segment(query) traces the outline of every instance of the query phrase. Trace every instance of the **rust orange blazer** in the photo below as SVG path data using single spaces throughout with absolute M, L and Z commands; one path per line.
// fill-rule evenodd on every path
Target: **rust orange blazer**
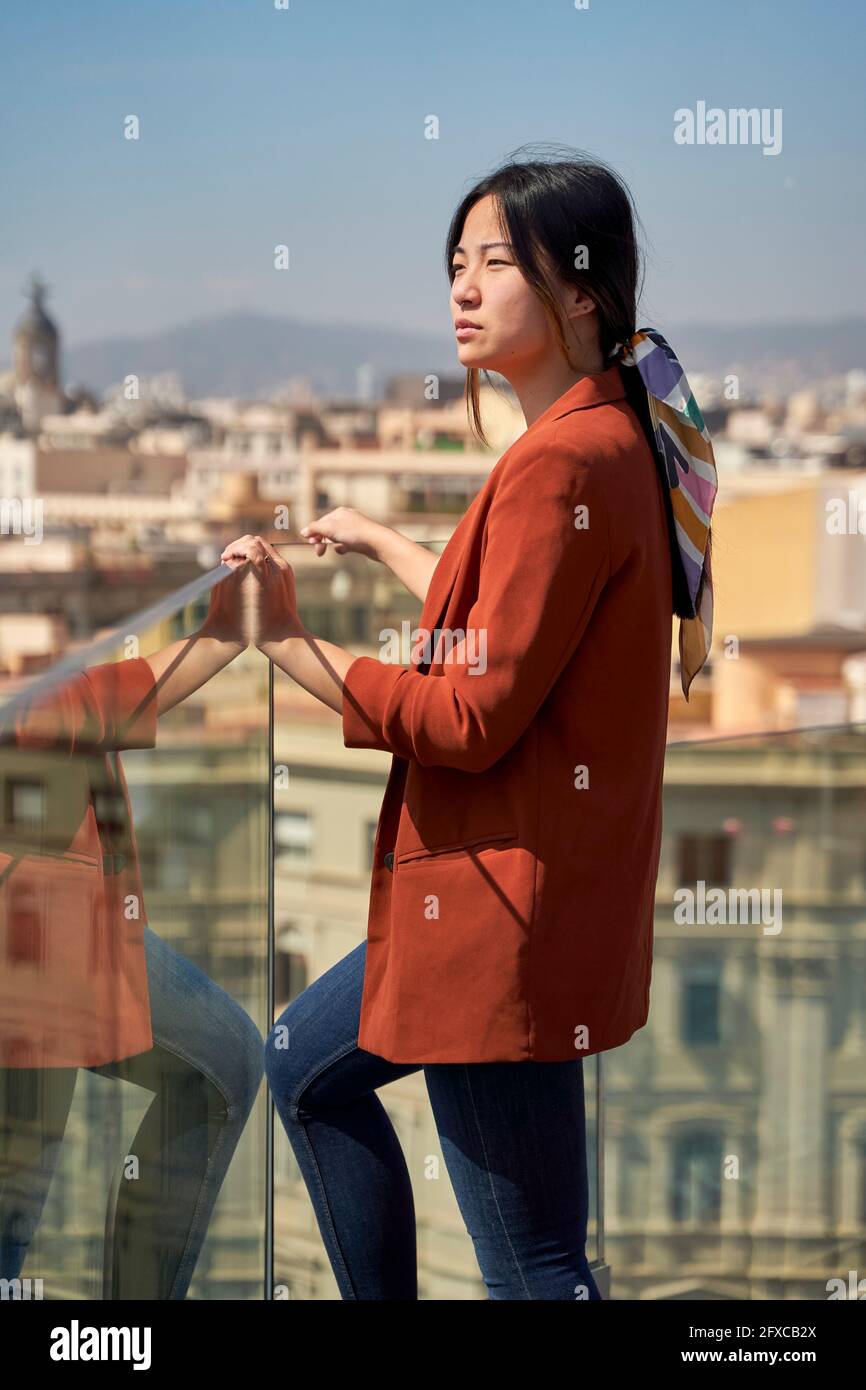
M 153 1045 L 144 938 L 144 902 L 126 781 L 117 749 L 155 746 L 157 706 L 153 673 L 146 659 L 137 658 L 90 666 L 55 689 L 36 696 L 13 720 L 0 718 L 0 962 L 0 1068 L 94 1066 L 149 1050 Z
M 501 457 L 458 525 L 436 565 L 418 624 L 431 647 L 406 667 L 365 654 L 353 660 L 343 683 L 342 728 L 345 747 L 383 749 L 393 754 L 375 841 L 358 1046 L 394 1062 L 562 1061 L 624 1044 L 648 1018 L 655 888 L 660 853 L 662 784 L 671 668 L 672 596 L 671 550 L 662 481 L 616 364 L 575 384 L 548 408 Z

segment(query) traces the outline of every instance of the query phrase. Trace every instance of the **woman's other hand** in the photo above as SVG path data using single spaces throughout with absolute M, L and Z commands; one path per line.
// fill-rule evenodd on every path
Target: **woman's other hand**
M 292 568 L 270 543 L 259 536 L 245 535 L 225 547 L 221 558 L 225 564 L 243 566 L 250 561 L 257 585 L 253 595 L 251 618 L 251 639 L 260 649 L 265 643 L 279 642 L 288 637 L 303 635 L 305 631 L 298 615 L 295 580 Z
M 328 544 L 333 544 L 336 554 L 355 552 L 377 561 L 381 559 L 378 546 L 381 534 L 386 528 L 355 508 L 341 505 L 300 529 L 300 535 L 309 543 L 314 545 L 318 556 L 326 552 Z

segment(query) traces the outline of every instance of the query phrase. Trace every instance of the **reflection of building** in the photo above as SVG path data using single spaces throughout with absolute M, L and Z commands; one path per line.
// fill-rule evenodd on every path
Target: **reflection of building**
M 825 1299 L 827 1280 L 864 1267 L 866 1212 L 866 739 L 857 728 L 681 746 L 668 752 L 665 779 L 664 837 L 657 895 L 650 1023 L 626 1046 L 605 1056 L 605 1245 L 617 1299 Z M 727 906 L 723 920 L 674 921 L 675 893 L 700 883 L 723 890 Z
M 17 324 L 14 336 L 14 395 L 25 430 L 32 431 L 37 428 L 44 415 L 61 410 L 63 398 L 59 377 L 59 332 L 44 308 L 46 286 L 35 276 L 31 279 L 29 307 Z

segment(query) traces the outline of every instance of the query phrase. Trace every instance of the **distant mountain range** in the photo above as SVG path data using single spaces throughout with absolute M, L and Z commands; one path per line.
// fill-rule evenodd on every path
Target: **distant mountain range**
M 659 324 L 688 374 L 692 371 L 706 373 L 720 380 L 726 373 L 735 372 L 741 376 L 741 392 L 744 397 L 769 392 L 786 393 L 856 369 L 866 371 L 866 317 L 849 317 L 819 323 L 800 322 L 754 324 L 741 327 L 704 323 L 684 324 L 680 327 Z
M 105 339 L 62 348 L 63 383 L 85 385 L 100 394 L 130 373 L 146 376 L 174 372 L 189 398 L 215 395 L 257 400 L 285 391 L 291 379 L 305 380 L 316 393 L 333 398 L 358 399 L 365 381 L 374 398 L 380 396 L 388 377 L 397 373 L 435 373 L 444 377 L 463 376 L 449 334 L 408 333 L 389 327 L 309 323 L 260 313 L 240 312 L 192 321 L 150 336 L 134 335 Z M 866 318 L 851 318 L 818 323 L 771 323 L 734 327 L 709 323 L 659 324 L 687 371 L 721 377 L 728 372 L 738 372 L 744 398 L 765 391 L 788 391 L 853 368 L 866 369 Z

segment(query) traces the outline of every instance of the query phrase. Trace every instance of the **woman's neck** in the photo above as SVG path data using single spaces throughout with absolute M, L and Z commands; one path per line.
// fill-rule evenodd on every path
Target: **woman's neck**
M 536 370 L 524 377 L 518 374 L 507 376 L 516 394 L 528 428 L 541 416 L 548 407 L 585 376 L 600 374 L 611 364 L 605 362 L 599 349 L 594 355 L 590 354 L 577 365 L 569 365 L 561 355 L 545 364 L 542 370 Z

